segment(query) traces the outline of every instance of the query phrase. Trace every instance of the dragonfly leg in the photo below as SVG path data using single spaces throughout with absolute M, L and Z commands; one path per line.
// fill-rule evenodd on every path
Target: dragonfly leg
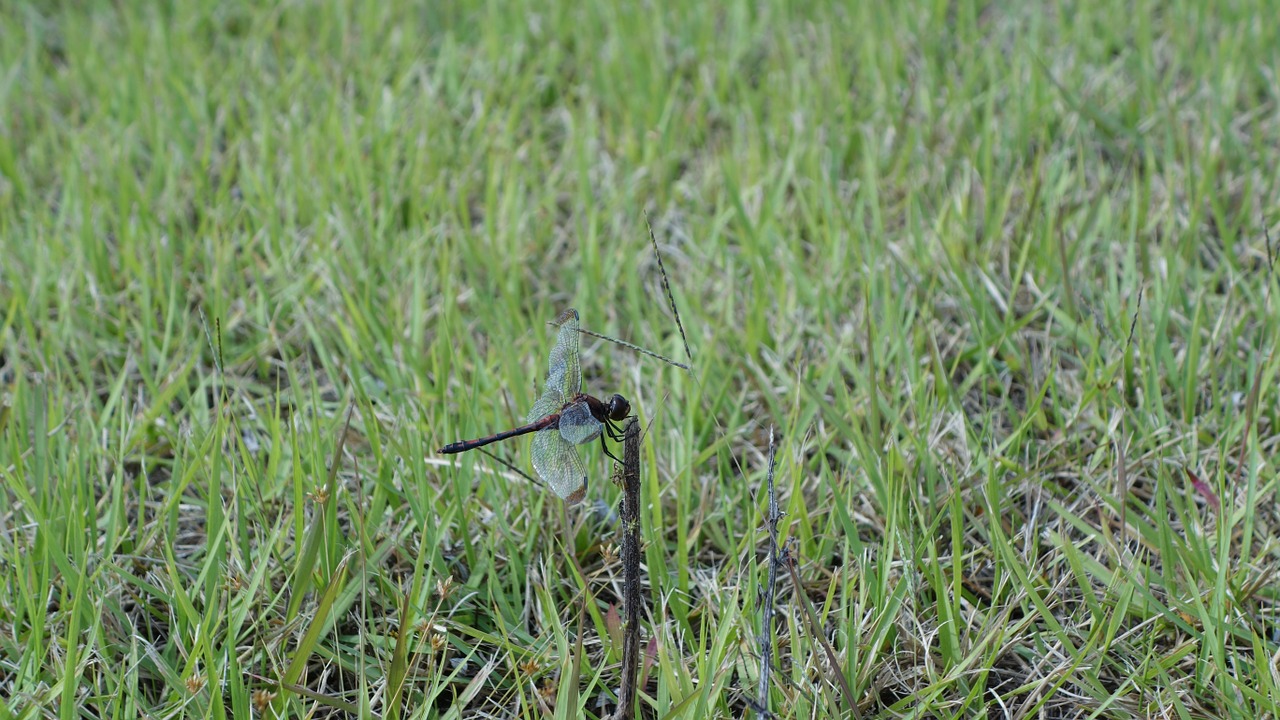
M 610 438 L 616 442 L 622 442 L 624 438 L 624 434 L 614 421 L 606 421 L 606 428 Z
M 620 465 L 622 464 L 622 461 L 613 454 L 609 450 L 606 443 L 604 434 L 601 434 L 600 437 L 602 448 L 604 453 L 613 460 Z

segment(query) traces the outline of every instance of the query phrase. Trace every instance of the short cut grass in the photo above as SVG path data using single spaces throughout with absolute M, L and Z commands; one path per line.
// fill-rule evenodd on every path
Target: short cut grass
M 640 699 L 643 718 L 739 717 L 766 706 L 780 717 L 1275 718 L 1280 712 L 1276 374 L 1280 26 L 1272 3 L 1102 2 L 412 3 L 10 2 L 0 20 L 0 719 L 297 717 L 483 718 L 602 717 L 613 712 L 621 664 L 616 489 L 598 447 L 583 448 L 593 475 L 586 504 L 570 508 L 531 481 L 527 441 L 447 458 L 435 448 L 520 423 L 543 380 L 552 318 L 573 305 L 586 327 L 685 360 L 644 223 L 651 220 L 693 355 L 690 373 L 592 337 L 582 338 L 586 390 L 625 395 L 648 430 L 643 448 L 644 615 Z M 771 690 L 756 696 L 766 547 L 764 474 L 770 428 L 776 433 L 780 539 L 797 567 L 778 573 Z

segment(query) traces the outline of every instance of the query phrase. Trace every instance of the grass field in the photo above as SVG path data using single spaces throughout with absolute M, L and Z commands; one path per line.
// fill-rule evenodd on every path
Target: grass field
M 438 455 L 437 447 L 521 423 L 545 377 L 553 317 L 573 305 L 585 326 L 687 362 L 645 225 L 651 221 L 692 354 L 691 373 L 592 337 L 582 338 L 586 390 L 626 395 L 648 430 L 643 447 L 643 718 L 753 717 L 759 708 L 761 599 L 768 574 L 765 477 L 773 428 L 780 530 L 796 569 L 779 571 L 768 708 L 782 718 L 1275 718 L 1280 715 L 1280 519 L 1277 500 L 1277 250 L 1280 246 L 1280 7 L 1266 2 L 856 3 L 265 3 L 163 2 L 0 3 L 0 718 L 604 717 L 614 713 L 620 672 L 618 490 L 598 446 L 583 451 L 592 475 L 586 503 L 569 507 L 532 481 L 527 440 L 490 446 L 511 467 L 481 454 Z

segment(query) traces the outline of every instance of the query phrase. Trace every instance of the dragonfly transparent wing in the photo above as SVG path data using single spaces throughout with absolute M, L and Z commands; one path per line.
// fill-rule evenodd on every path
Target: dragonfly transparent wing
M 553 323 L 559 327 L 556 343 L 549 354 L 549 367 L 544 391 L 529 413 L 527 421 L 532 422 L 554 413 L 561 413 L 559 428 L 550 428 L 535 433 L 531 445 L 532 463 L 537 473 L 559 497 L 570 503 L 580 502 L 585 496 L 587 480 L 586 469 L 576 447 L 576 442 L 584 442 L 599 435 L 601 426 L 584 403 L 576 403 L 568 408 L 564 405 L 580 392 L 581 382 L 578 329 L 579 316 L 575 309 L 569 307 Z
M 560 315 L 555 322 L 559 329 L 557 340 L 549 355 L 549 367 L 543 393 L 526 417 L 526 422 L 533 422 L 551 414 L 560 412 L 564 405 L 580 391 L 581 381 L 578 336 L 578 315 L 575 309 L 569 308 Z
M 593 416 L 586 402 L 579 401 L 564 408 L 561 414 L 559 422 L 559 431 L 564 440 L 573 445 L 580 445 L 591 441 L 600 436 L 604 425 Z
M 581 501 L 585 495 L 587 480 L 586 469 L 575 445 L 571 444 L 563 438 L 560 431 L 554 427 L 534 433 L 531 448 L 532 464 L 539 475 L 559 497 L 572 504 Z
M 559 329 L 556 343 L 549 354 L 549 368 L 547 380 L 548 387 L 555 387 L 560 391 L 566 402 L 581 391 L 581 377 L 579 347 L 579 317 L 576 309 L 570 308 L 562 313 L 554 323 Z
M 536 401 L 526 417 L 526 422 L 532 423 L 548 415 L 560 412 L 567 401 L 558 389 L 548 384 L 540 398 Z

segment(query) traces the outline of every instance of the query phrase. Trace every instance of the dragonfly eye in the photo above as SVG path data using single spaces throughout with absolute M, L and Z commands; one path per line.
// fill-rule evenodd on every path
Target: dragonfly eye
M 628 401 L 619 394 L 615 394 L 610 398 L 609 407 L 609 417 L 615 421 L 620 421 L 629 415 L 630 411 L 630 406 Z

